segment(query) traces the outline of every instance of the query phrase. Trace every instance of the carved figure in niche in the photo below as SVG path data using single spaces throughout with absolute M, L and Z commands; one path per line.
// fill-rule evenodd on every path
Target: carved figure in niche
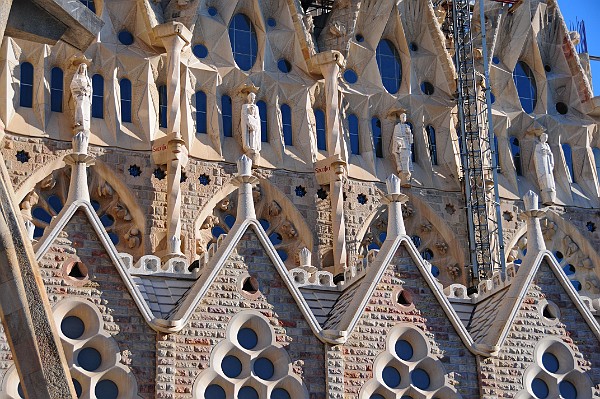
M 404 187 L 410 186 L 411 173 L 413 169 L 411 147 L 413 143 L 413 135 L 411 131 L 410 126 L 406 123 L 407 117 L 405 113 L 400 113 L 399 120 L 394 129 L 393 137 L 392 150 L 396 165 L 396 168 Z
M 43 179 L 40 183 L 40 185 L 41 189 L 45 190 L 49 190 L 53 189 L 56 184 L 56 181 L 53 174 L 50 174 L 50 175 Z
M 229 198 L 224 198 L 219 205 L 219 207 L 222 211 L 226 211 L 229 209 L 230 203 L 230 202 Z
M 261 185 L 257 185 L 252 191 L 253 202 L 256 204 L 256 203 L 260 202 L 260 201 L 262 197 L 262 190 L 260 186 Z
M 140 231 L 137 227 L 132 227 L 124 236 L 125 239 L 129 248 L 131 249 L 135 248 L 139 246 L 141 241 L 140 235 Z
M 554 157 L 547 141 L 548 136 L 546 133 L 542 133 L 539 138 L 539 140 L 535 147 L 534 158 L 535 169 L 541 193 L 542 203 L 545 205 L 550 205 L 556 202 L 556 190 L 553 172 L 554 164 Z
M 282 233 L 289 238 L 294 238 L 298 236 L 298 234 L 295 228 L 291 222 L 286 220 L 282 225 L 281 228 L 281 233 Z
M 279 215 L 281 212 L 281 207 L 276 201 L 272 201 L 269 205 L 268 208 L 268 212 L 269 216 L 275 217 Z
M 114 206 L 114 209 L 116 216 L 126 221 L 131 221 L 132 217 L 128 209 L 125 205 L 120 202 L 116 202 L 118 203 Z
M 218 217 L 210 215 L 210 217 L 209 215 L 201 226 L 201 229 L 211 229 L 216 225 L 217 225 L 219 221 Z
M 442 241 L 441 242 L 437 242 L 435 245 L 440 254 L 445 255 L 447 252 L 449 247 L 447 243 Z
M 92 89 L 92 83 L 87 72 L 87 63 L 81 63 L 77 68 L 76 72 L 71 82 L 70 87 L 75 104 L 74 126 L 76 131 L 83 131 L 87 133 L 90 129 L 91 111 Z
M 109 197 L 113 195 L 114 191 L 111 185 L 105 181 L 101 181 L 98 185 L 98 196 L 102 197 L 104 196 Z
M 579 251 L 579 247 L 578 246 L 569 236 L 565 236 L 563 239 L 563 244 L 564 244 L 566 248 L 565 252 L 565 256 L 569 257 L 570 256 L 578 252 Z
M 447 267 L 448 273 L 453 279 L 457 279 L 460 275 L 461 269 L 458 264 L 453 264 L 455 265 L 450 265 Z
M 543 236 L 546 241 L 550 241 L 552 239 L 556 232 L 557 228 L 556 223 L 546 218 L 540 221 Z
M 254 160 L 253 156 L 261 151 L 261 123 L 258 106 L 255 104 L 256 94 L 250 91 L 247 98 L 248 102 L 242 105 L 241 116 L 242 144 L 244 152 L 248 153 L 253 160 Z
M 27 219 L 32 219 L 31 211 L 32 207 L 36 205 L 37 204 L 39 199 L 39 195 L 34 191 L 33 191 L 28 194 L 27 195 L 21 203 L 20 208 L 24 217 Z

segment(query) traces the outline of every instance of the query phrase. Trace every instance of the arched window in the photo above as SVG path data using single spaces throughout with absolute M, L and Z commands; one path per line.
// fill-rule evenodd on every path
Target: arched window
M 382 139 L 381 125 L 381 121 L 377 117 L 373 117 L 371 121 L 373 140 L 376 157 L 383 158 Z
M 229 26 L 229 36 L 234 59 L 239 68 L 246 71 L 250 70 L 255 63 L 258 51 L 258 44 L 256 34 L 249 18 L 243 14 L 235 14 L 232 19 Z
M 25 107 L 31 108 L 33 99 L 33 80 L 34 70 L 32 64 L 27 62 L 25 62 L 20 65 L 20 106 Z
M 95 13 L 96 12 L 95 7 L 94 0 L 80 0 L 81 4 L 82 3 L 93 12 Z
M 498 140 L 497 136 L 494 135 L 494 139 L 493 144 L 494 142 L 494 146 L 493 150 L 495 151 L 495 157 L 496 167 L 497 171 L 500 171 L 500 157 L 499 153 Z
M 223 131 L 225 137 L 232 137 L 233 130 L 232 125 L 232 102 L 231 97 L 227 95 L 223 95 L 221 98 L 222 113 L 222 117 Z
M 565 159 L 566 164 L 569 174 L 570 178 L 570 182 L 574 182 L 575 181 L 574 176 L 573 161 L 572 156 L 572 150 L 570 145 L 565 143 L 566 144 L 562 144 L 562 147 Z
M 412 162 L 416 162 L 416 157 L 414 139 L 412 144 L 411 142 L 411 160 Z M 414 128 L 412 123 L 410 122 L 406 122 L 406 124 L 410 127 L 411 131 L 413 134 L 414 136 Z
M 121 107 L 121 122 L 131 122 L 132 114 L 132 87 L 131 83 L 129 79 L 124 78 L 120 80 L 120 85 Z
M 51 104 L 51 112 L 62 112 L 63 90 L 63 71 L 58 67 L 54 67 L 51 71 L 51 77 L 50 88 L 51 96 L 50 100 Z
M 292 117 L 291 108 L 286 103 L 281 106 L 282 125 L 284 140 L 284 144 L 289 146 L 293 145 Z
M 513 77 L 517 90 L 523 110 L 527 113 L 532 113 L 537 103 L 537 91 L 536 82 L 533 73 L 527 64 L 520 60 L 516 65 L 513 73 Z
M 351 153 L 358 155 L 360 154 L 359 135 L 359 122 L 358 118 L 354 113 L 348 116 L 350 147 Z
M 162 85 L 158 87 L 159 99 L 159 123 L 160 127 L 167 128 L 167 89 L 166 85 Z
M 92 117 L 97 118 L 103 118 L 103 107 L 104 85 L 104 80 L 102 76 L 98 74 L 92 75 L 92 87 L 93 91 L 92 98 Z
M 515 137 L 510 137 L 509 141 L 510 143 L 511 152 L 516 172 L 518 176 L 522 176 L 522 175 L 521 152 L 519 140 Z
M 432 165 L 438 165 L 436 139 L 435 129 L 430 125 L 429 125 L 427 126 L 426 127 L 426 131 L 429 143 L 429 148 L 431 161 Z
M 259 110 L 259 114 L 261 122 L 261 141 L 264 142 L 268 142 L 268 127 L 267 116 L 268 118 L 267 109 L 267 105 L 265 101 L 261 100 L 260 100 L 256 103 L 257 105 Z
M 393 94 L 399 91 L 402 77 L 402 67 L 400 58 L 394 44 L 390 41 L 386 39 L 380 41 L 376 49 L 376 60 L 379 70 L 383 86 L 385 87 L 387 91 Z
M 320 150 L 327 150 L 326 126 L 326 119 L 324 111 L 320 109 L 314 109 L 315 121 L 316 125 L 317 147 Z
M 600 184 L 600 148 L 594 146 L 593 151 L 594 158 L 597 174 L 598 180 L 599 178 L 598 184 Z
M 195 95 L 196 117 L 196 133 L 207 133 L 207 99 L 206 94 L 202 91 L 198 91 Z

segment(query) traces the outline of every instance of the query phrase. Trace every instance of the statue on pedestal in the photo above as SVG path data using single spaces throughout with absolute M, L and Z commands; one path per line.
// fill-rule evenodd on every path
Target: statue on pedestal
M 82 131 L 86 132 L 90 131 L 91 110 L 92 90 L 92 82 L 87 73 L 87 64 L 84 62 L 78 65 L 77 70 L 71 82 L 70 87 L 75 104 L 75 111 L 74 126 L 76 132 Z
M 556 202 L 556 187 L 553 173 L 554 163 L 554 157 L 549 145 L 547 142 L 548 135 L 546 133 L 542 133 L 539 138 L 539 140 L 536 144 L 534 154 L 534 161 L 536 174 L 540 188 L 542 203 L 545 205 L 550 205 Z
M 254 92 L 249 92 L 247 98 L 248 102 L 242 105 L 241 114 L 241 120 L 242 142 L 244 152 L 248 153 L 252 158 L 260 152 L 261 148 L 261 123 L 258 106 L 255 103 L 256 96 Z
M 407 117 L 405 113 L 400 113 L 399 120 L 395 126 L 392 138 L 392 144 L 391 149 L 395 160 L 397 172 L 400 177 L 404 187 L 410 186 L 411 173 L 413 169 L 412 160 L 412 153 L 413 135 L 410 126 L 406 123 Z

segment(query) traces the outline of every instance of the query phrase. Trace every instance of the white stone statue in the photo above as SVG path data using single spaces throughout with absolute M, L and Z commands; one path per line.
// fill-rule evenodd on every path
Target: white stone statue
M 411 147 L 413 143 L 413 135 L 411 131 L 410 126 L 406 123 L 407 117 L 405 113 L 402 113 L 399 120 L 394 129 L 392 140 L 392 153 L 394 157 L 397 171 L 402 181 L 403 186 L 410 185 L 411 173 L 413 169 Z
M 539 138 L 539 142 L 535 145 L 534 159 L 535 169 L 541 193 L 542 203 L 545 205 L 550 205 L 556 202 L 556 190 L 553 172 L 554 164 L 554 157 L 549 145 L 547 142 L 548 135 L 546 133 L 542 133 Z
M 261 148 L 261 122 L 259 113 L 259 109 L 255 102 L 256 95 L 252 91 L 248 95 L 248 102 L 242 105 L 241 116 L 241 125 L 243 150 L 251 155 L 254 155 L 260 152 Z
M 74 126 L 76 131 L 80 131 L 89 132 L 90 128 L 91 109 L 92 91 L 92 82 L 87 73 L 87 65 L 84 63 L 80 63 L 71 82 L 70 87 L 75 103 L 75 121 Z

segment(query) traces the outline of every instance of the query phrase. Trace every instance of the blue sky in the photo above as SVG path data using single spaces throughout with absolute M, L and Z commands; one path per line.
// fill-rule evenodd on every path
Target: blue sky
M 558 0 L 559 6 L 568 26 L 578 18 L 585 21 L 586 26 L 588 50 L 591 55 L 600 56 L 600 0 Z M 596 96 L 600 95 L 600 61 L 592 61 L 592 71 L 594 87 L 594 91 Z

